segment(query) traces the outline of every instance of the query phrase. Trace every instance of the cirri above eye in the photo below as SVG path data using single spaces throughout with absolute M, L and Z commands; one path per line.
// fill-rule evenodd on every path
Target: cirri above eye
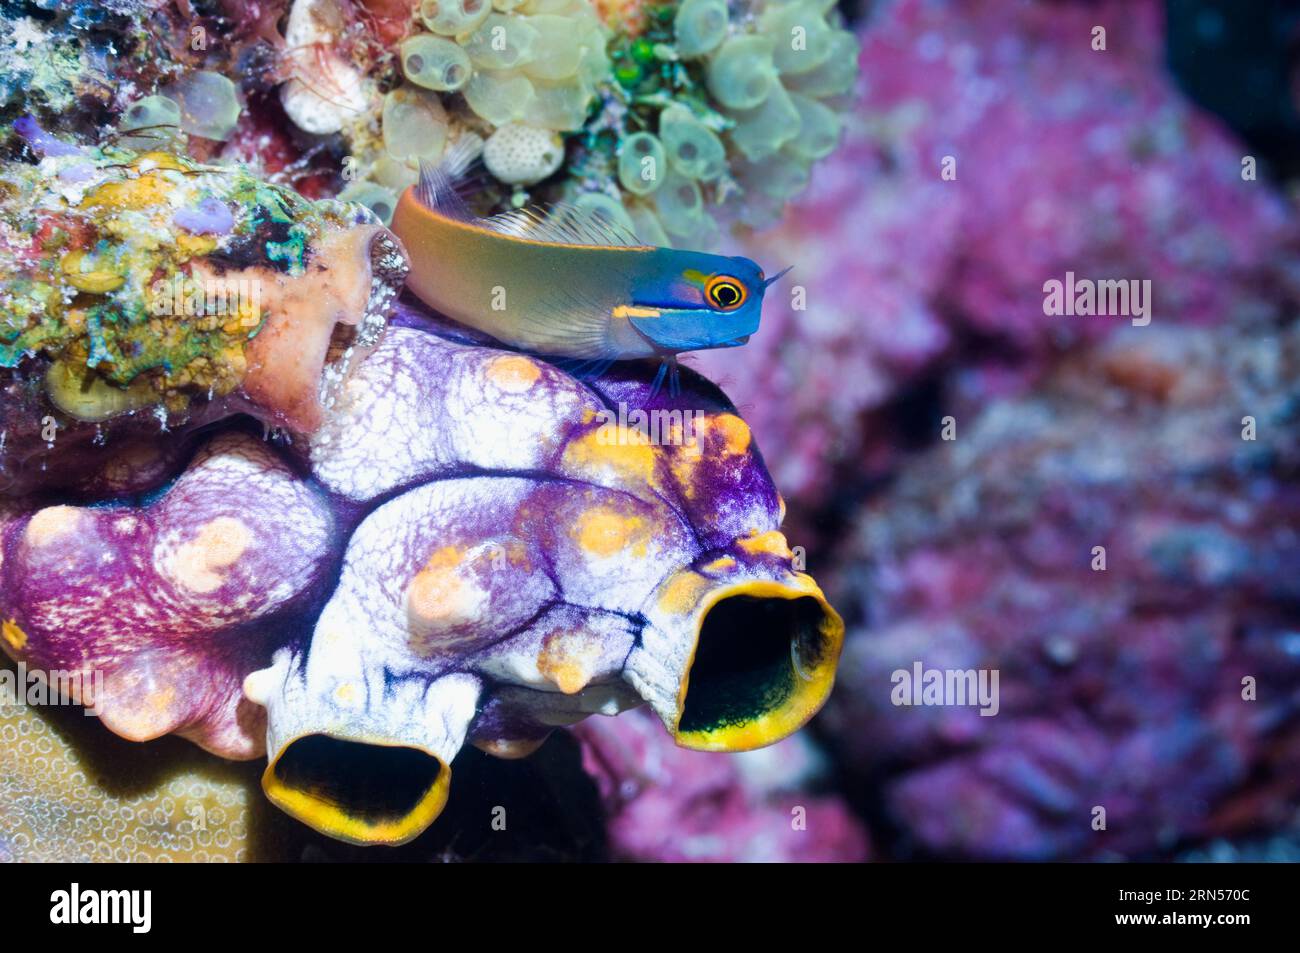
M 710 305 L 720 310 L 729 311 L 739 308 L 744 302 L 747 296 L 747 292 L 743 284 L 731 277 L 723 275 L 719 275 L 709 279 L 705 289 L 705 296 Z

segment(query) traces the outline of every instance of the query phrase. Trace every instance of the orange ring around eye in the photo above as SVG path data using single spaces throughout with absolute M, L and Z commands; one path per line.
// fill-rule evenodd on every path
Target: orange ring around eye
M 718 275 L 709 279 L 705 287 L 705 298 L 711 305 L 720 310 L 729 311 L 734 310 L 742 306 L 747 298 L 747 291 L 745 286 L 732 277 L 724 275 Z M 734 300 L 725 303 L 717 295 L 723 289 L 734 292 Z

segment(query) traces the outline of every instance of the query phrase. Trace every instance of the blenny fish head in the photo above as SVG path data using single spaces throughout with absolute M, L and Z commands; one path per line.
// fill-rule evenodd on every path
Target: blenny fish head
M 647 268 L 642 269 L 633 282 L 631 306 L 624 309 L 624 315 L 633 327 L 656 346 L 668 352 L 740 346 L 759 328 L 763 293 L 768 283 L 761 268 L 751 259 L 656 247 L 646 260 Z

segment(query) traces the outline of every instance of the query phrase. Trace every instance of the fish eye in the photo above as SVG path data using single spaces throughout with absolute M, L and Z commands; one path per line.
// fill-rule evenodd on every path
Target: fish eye
M 735 279 L 721 274 L 710 279 L 705 287 L 705 295 L 708 302 L 715 308 L 725 311 L 730 311 L 742 306 L 747 296 L 747 292 L 744 286 Z

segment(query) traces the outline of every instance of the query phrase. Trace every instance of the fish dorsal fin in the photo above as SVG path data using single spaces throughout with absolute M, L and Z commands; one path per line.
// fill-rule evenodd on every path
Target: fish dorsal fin
M 415 187 L 415 196 L 421 205 L 447 218 L 472 224 L 497 233 L 545 243 L 591 246 L 649 247 L 627 228 L 595 208 L 584 208 L 570 203 L 558 203 L 545 207 L 532 206 L 508 211 L 486 218 L 475 217 L 460 191 L 480 158 L 484 143 L 477 135 L 467 133 L 461 135 L 436 162 L 421 161 L 419 181 Z
M 425 207 L 451 219 L 468 222 L 476 220 L 458 189 L 468 176 L 482 152 L 483 140 L 475 134 L 465 132 L 447 149 L 436 162 L 421 160 L 419 181 L 415 187 L 416 198 Z
M 483 227 L 502 234 L 540 242 L 571 245 L 628 247 L 648 247 L 627 228 L 594 210 L 585 209 L 569 203 L 558 203 L 545 207 L 527 207 L 498 214 L 478 222 Z

